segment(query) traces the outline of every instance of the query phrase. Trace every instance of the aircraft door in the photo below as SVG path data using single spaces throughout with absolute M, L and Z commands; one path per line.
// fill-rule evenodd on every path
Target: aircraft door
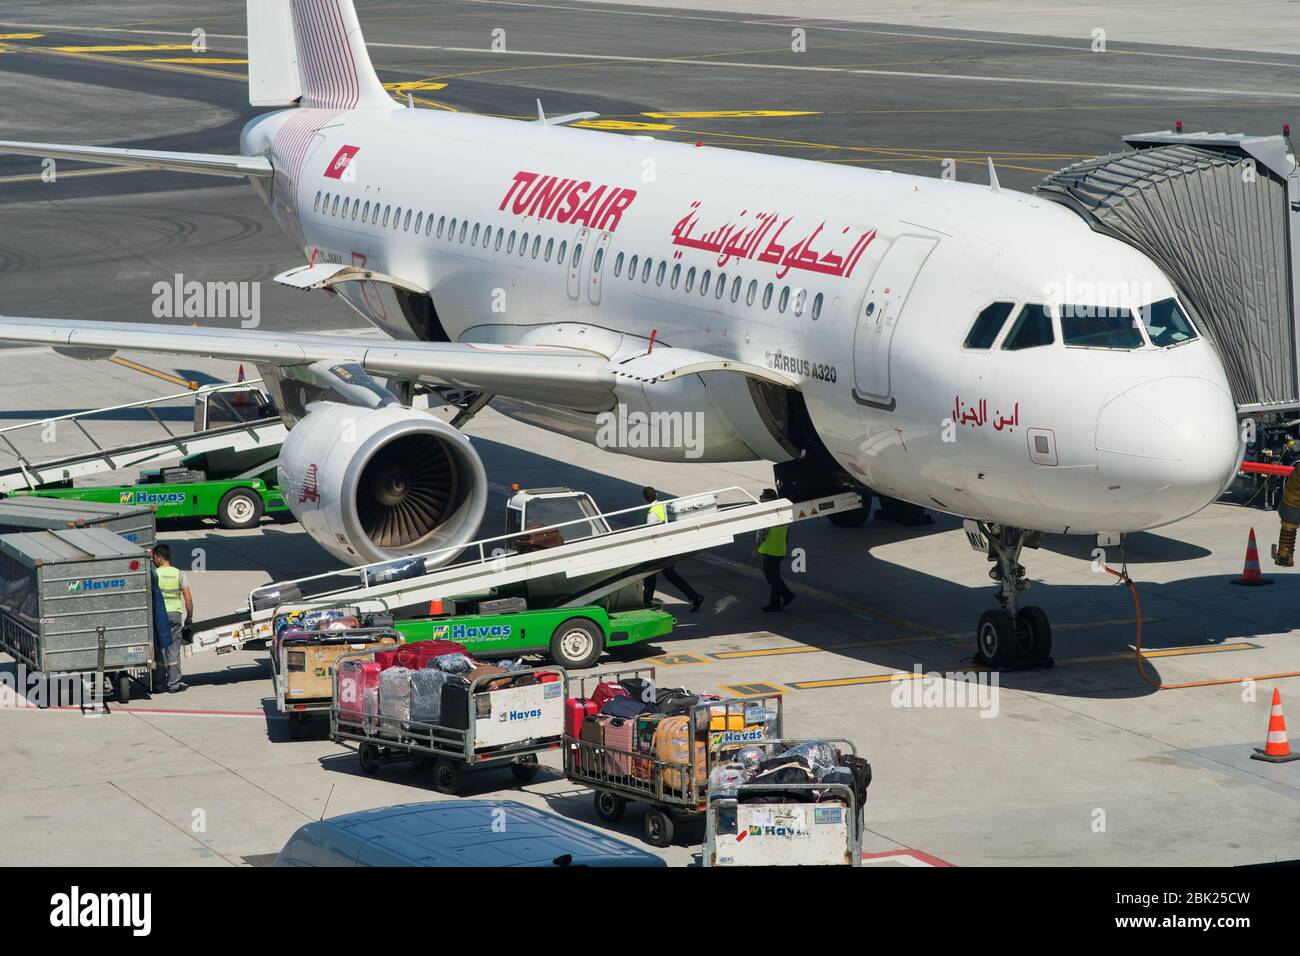
M 858 403 L 892 410 L 895 406 L 890 378 L 890 355 L 893 337 L 908 297 L 919 271 L 937 243 L 935 239 L 918 236 L 901 236 L 890 246 L 871 279 L 858 318 L 854 341 L 855 399 Z
M 590 229 L 584 227 L 579 229 L 571 247 L 567 252 L 568 261 L 565 265 L 567 272 L 567 290 L 570 298 L 576 300 L 580 298 L 582 287 L 581 275 L 584 262 L 588 255 L 587 244 Z
M 592 305 L 599 304 L 601 297 L 601 285 L 603 271 L 609 266 L 605 261 L 607 254 L 610 237 L 610 232 L 601 232 L 594 244 L 587 284 L 589 299 Z

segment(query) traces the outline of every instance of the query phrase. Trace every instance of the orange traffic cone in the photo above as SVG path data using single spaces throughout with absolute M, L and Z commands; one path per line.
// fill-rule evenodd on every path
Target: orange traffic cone
M 1256 749 L 1251 758 L 1270 762 L 1279 763 L 1300 759 L 1300 754 L 1292 753 L 1288 741 L 1279 688 L 1274 688 L 1266 745 L 1263 750 Z
M 1250 530 L 1242 576 L 1232 581 L 1233 584 L 1249 586 L 1269 585 L 1273 583 L 1272 579 L 1266 578 L 1262 575 L 1253 526 Z

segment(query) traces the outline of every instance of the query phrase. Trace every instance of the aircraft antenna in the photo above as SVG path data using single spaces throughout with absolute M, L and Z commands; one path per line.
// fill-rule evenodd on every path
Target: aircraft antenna
M 989 184 L 992 191 L 996 193 L 1001 193 L 1000 185 L 992 158 L 987 156 L 989 179 Z

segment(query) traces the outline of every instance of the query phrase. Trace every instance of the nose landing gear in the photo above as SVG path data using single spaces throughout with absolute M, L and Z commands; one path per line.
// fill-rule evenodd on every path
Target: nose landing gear
M 977 627 L 975 663 L 997 669 L 1024 669 L 1050 667 L 1054 664 L 1051 654 L 1052 638 L 1050 622 L 1045 612 L 1037 606 L 1020 606 L 1020 593 L 1028 587 L 1025 568 L 1018 562 L 1023 547 L 1038 548 L 1042 533 L 966 520 L 963 527 L 973 549 L 985 554 L 992 565 L 988 574 L 998 585 L 998 609 L 984 612 Z

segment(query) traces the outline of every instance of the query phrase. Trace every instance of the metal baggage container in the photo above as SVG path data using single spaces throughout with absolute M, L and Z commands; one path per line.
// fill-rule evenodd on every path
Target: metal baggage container
M 48 674 L 99 674 L 118 676 L 119 698 L 129 695 L 129 677 L 150 675 L 155 656 L 148 560 L 141 547 L 102 527 L 21 533 L 0 536 L 0 645 L 28 668 Z
M 17 495 L 0 501 L 0 535 L 30 531 L 99 527 L 106 528 L 127 540 L 144 548 L 152 548 L 156 537 L 156 520 L 154 511 L 150 506 L 125 503 L 117 504 L 62 498 L 49 498 L 36 495 Z

